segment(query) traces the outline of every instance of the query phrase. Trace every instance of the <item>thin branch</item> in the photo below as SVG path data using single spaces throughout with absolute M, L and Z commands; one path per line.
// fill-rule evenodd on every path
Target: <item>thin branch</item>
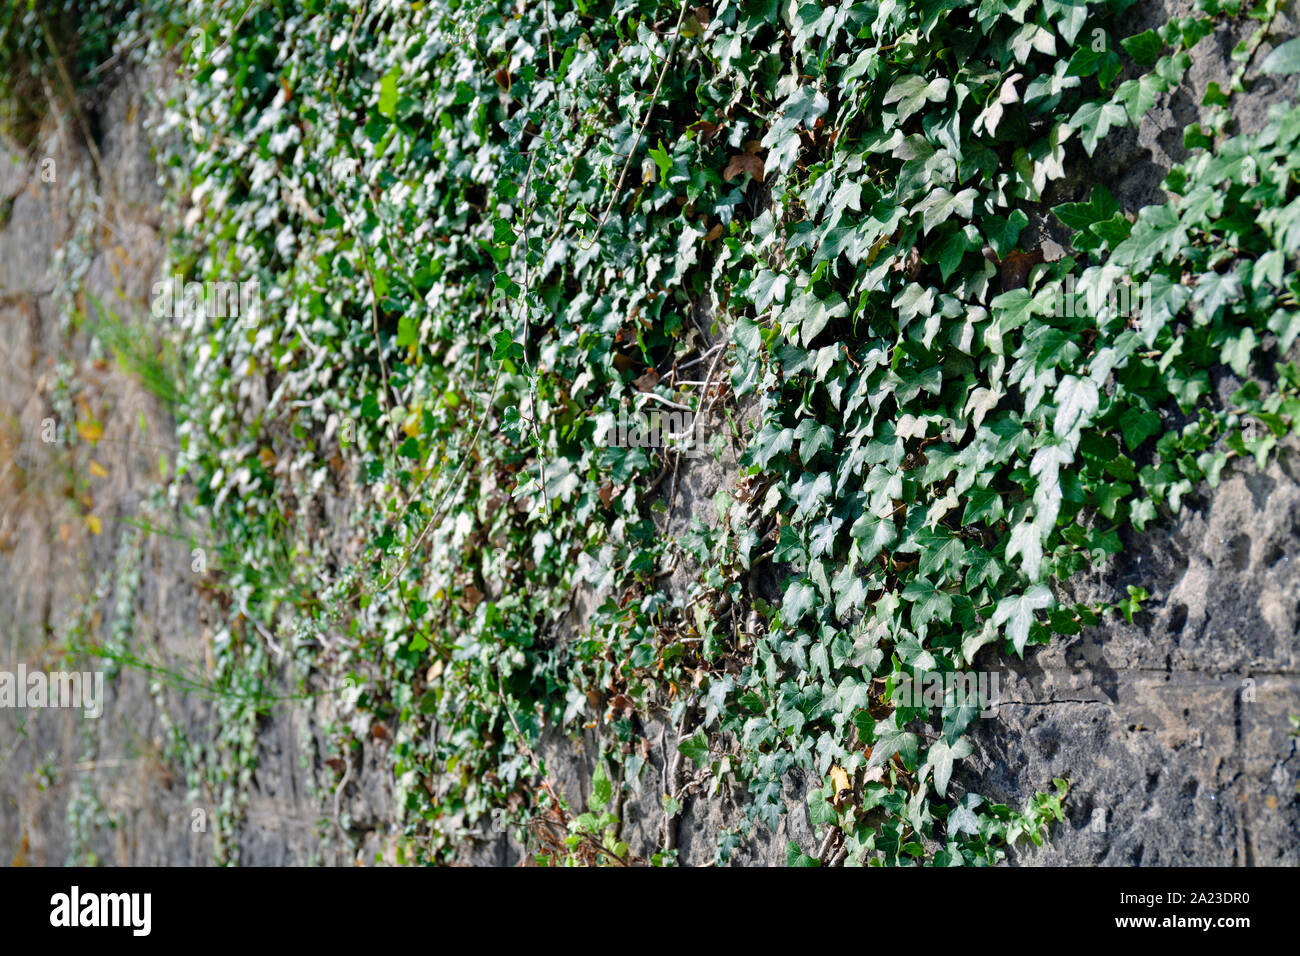
M 588 249 L 596 242 L 609 216 L 621 190 L 629 167 L 636 154 L 657 102 L 661 87 L 669 66 L 674 58 L 681 33 L 681 27 L 688 4 L 683 0 L 670 48 L 662 66 L 649 104 L 632 147 L 623 166 L 609 202 L 594 231 L 592 241 L 582 248 Z

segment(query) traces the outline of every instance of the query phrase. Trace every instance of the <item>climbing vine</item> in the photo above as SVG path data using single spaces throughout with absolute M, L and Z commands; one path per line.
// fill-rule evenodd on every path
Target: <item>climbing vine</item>
M 617 793 L 649 785 L 670 764 L 655 864 L 675 860 L 673 828 L 684 801 L 744 793 L 744 818 L 718 836 L 717 861 L 727 862 L 755 826 L 778 827 L 791 773 L 812 775 L 811 816 L 831 851 L 791 846 L 789 862 L 988 864 L 1062 816 L 1068 781 L 1048 781 L 1024 809 L 992 804 L 961 778 L 980 701 L 900 702 L 896 690 L 914 672 L 957 673 L 1140 608 L 1141 589 L 1114 607 L 1071 602 L 1066 581 L 1122 550 L 1121 535 L 1170 513 L 1236 456 L 1263 460 L 1298 419 L 1300 372 L 1285 359 L 1299 333 L 1300 110 L 1278 106 L 1260 131 L 1236 132 L 1231 107 L 1254 65 L 1281 78 L 1300 69 L 1296 40 L 1257 57 L 1277 8 L 1200 0 L 1193 14 L 1129 36 L 1124 0 L 664 4 L 653 0 L 192 3 L 152 13 L 152 31 L 181 61 L 164 144 L 178 231 L 169 269 L 194 280 L 258 282 L 258 314 L 222 318 L 193 307 L 176 319 L 187 363 L 176 496 L 191 488 L 225 541 L 233 634 L 275 633 L 358 712 L 386 728 L 411 861 L 451 858 L 503 812 L 545 862 L 632 862 L 619 831 Z M 1230 89 L 1210 84 L 1160 205 L 1129 209 L 1087 173 L 1104 143 L 1181 87 L 1195 46 L 1217 29 L 1243 36 Z M 587 813 L 554 788 L 539 750 L 547 733 L 596 729 L 604 762 Z M 674 448 L 607 443 L 617 422 L 655 408 L 704 432 L 702 461 Z M 712 505 L 682 507 L 686 474 L 710 466 L 723 476 Z

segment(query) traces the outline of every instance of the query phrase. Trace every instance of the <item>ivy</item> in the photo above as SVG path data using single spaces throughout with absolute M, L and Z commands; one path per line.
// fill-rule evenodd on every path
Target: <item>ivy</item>
M 797 768 L 824 782 L 810 797 L 814 822 L 838 830 L 835 859 L 856 864 L 991 864 L 1062 817 L 1067 780 L 1015 811 L 968 790 L 970 702 L 902 703 L 894 691 L 916 671 L 967 674 L 971 666 L 1140 609 L 1141 588 L 1114 608 L 1070 604 L 1065 581 L 1120 551 L 1120 533 L 1170 513 L 1236 456 L 1262 460 L 1298 420 L 1300 373 L 1283 359 L 1299 334 L 1300 110 L 1279 105 L 1257 133 L 1232 135 L 1230 90 L 1207 93 L 1208 127 L 1190 126 L 1164 204 L 1128 211 L 1101 184 L 1071 196 L 1065 178 L 1180 85 L 1192 48 L 1239 8 L 1202 1 L 1194 15 L 1127 36 L 1124 2 L 719 3 L 689 9 L 640 0 L 345 5 L 327 0 L 237 5 L 195 0 L 154 18 L 161 37 L 203 25 L 209 44 L 185 47 L 168 154 L 174 200 L 189 226 L 175 238 L 172 267 L 200 279 L 256 279 L 267 293 L 257 323 L 188 314 L 180 330 L 189 358 L 178 493 L 190 487 L 241 562 L 226 569 L 227 585 L 262 623 L 295 629 L 294 652 L 326 675 L 350 675 L 356 709 L 397 727 L 391 754 L 411 859 L 449 858 L 495 809 L 564 826 L 568 842 L 539 848 L 546 860 L 628 862 L 614 807 L 622 789 L 656 785 L 650 722 L 667 728 L 662 763 L 696 767 L 694 781 L 668 788 L 659 863 L 674 859 L 670 831 L 684 800 L 715 798 L 722 783 L 748 791 L 744 824 L 719 835 L 718 860 L 729 859 L 753 825 L 779 826 L 784 778 Z M 607 445 L 613 422 L 652 409 L 704 422 L 709 453 L 738 461 L 709 512 L 683 520 L 678 483 L 690 463 L 669 448 Z M 599 728 L 604 752 L 591 813 L 572 816 L 534 755 L 543 728 Z M 314 510 L 355 486 L 347 549 L 334 542 Z M 1047 221 L 1072 235 L 1066 255 L 1050 262 L 1026 238 Z M 287 518 L 290 566 L 274 576 L 268 526 Z M 1292 40 L 1264 58 L 1266 74 L 1297 70 Z M 1229 371 L 1240 386 L 1224 406 L 1213 384 Z M 791 865 L 830 863 L 792 845 Z M 594 605 L 584 620 L 569 613 L 579 591 Z

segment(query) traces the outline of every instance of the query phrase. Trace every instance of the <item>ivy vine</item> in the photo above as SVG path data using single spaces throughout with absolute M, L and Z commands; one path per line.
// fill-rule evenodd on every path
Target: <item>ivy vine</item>
M 1121 531 L 1158 521 L 1238 456 L 1262 460 L 1298 421 L 1300 372 L 1285 359 L 1300 331 L 1300 108 L 1278 106 L 1259 132 L 1236 134 L 1231 110 L 1254 65 L 1280 77 L 1300 70 L 1296 40 L 1257 58 L 1277 7 L 1199 0 L 1194 14 L 1126 36 L 1126 0 L 663 4 L 655 0 L 336 2 L 329 0 L 194 1 L 152 13 L 150 30 L 183 61 L 164 142 L 179 230 L 170 268 L 199 280 L 257 280 L 265 296 L 256 322 L 191 313 L 179 322 L 187 359 L 177 496 L 192 487 L 236 559 L 222 569 L 242 634 L 251 620 L 293 635 L 292 651 L 329 680 L 347 679 L 349 705 L 393 727 L 392 760 L 412 861 L 451 858 L 504 807 L 547 862 L 627 862 L 614 793 L 654 784 L 652 763 L 695 765 L 690 784 L 669 787 L 654 864 L 674 861 L 673 825 L 685 799 L 715 799 L 722 786 L 746 793 L 744 821 L 718 836 L 718 862 L 727 862 L 752 826 L 778 826 L 790 773 L 812 775 L 812 822 L 835 833 L 835 855 L 792 846 L 789 862 L 990 864 L 1061 816 L 1066 780 L 1017 809 L 994 804 L 956 782 L 979 707 L 966 700 L 907 707 L 894 691 L 914 671 L 957 673 L 1137 609 L 1141 592 L 1115 608 L 1071 603 L 1064 582 L 1121 551 Z M 1181 87 L 1195 46 L 1219 28 L 1243 35 L 1231 88 L 1210 87 L 1161 204 L 1128 210 L 1103 184 L 1071 193 L 1107 140 Z M 617 418 L 653 407 L 701 416 L 709 457 L 734 462 L 709 512 L 680 518 L 679 481 L 695 464 L 675 450 L 606 444 Z M 537 750 L 544 728 L 596 729 L 604 746 L 598 803 L 584 816 L 553 788 Z M 346 533 L 325 501 L 352 501 Z M 651 722 L 667 729 L 666 753 L 647 734 Z M 574 594 L 592 596 L 590 615 L 573 614 Z

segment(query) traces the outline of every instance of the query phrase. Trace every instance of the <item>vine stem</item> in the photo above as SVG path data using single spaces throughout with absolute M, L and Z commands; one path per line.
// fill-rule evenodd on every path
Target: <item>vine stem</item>
M 534 148 L 530 153 L 530 160 L 523 191 L 523 212 L 522 233 L 524 248 L 524 289 L 522 295 L 524 326 L 523 342 L 525 366 L 528 370 L 530 384 L 529 395 L 533 436 L 537 447 L 540 476 L 539 487 L 543 513 L 548 511 L 545 488 L 546 484 L 545 460 L 542 452 L 540 427 L 537 421 L 538 389 L 538 372 L 528 358 L 528 350 L 531 333 L 531 307 L 527 297 L 530 286 L 529 271 L 529 260 L 531 253 L 528 240 L 528 225 L 533 210 L 527 205 L 537 152 Z
M 507 717 L 519 740 L 520 747 L 532 766 L 534 771 L 542 781 L 542 785 L 561 812 L 564 813 L 564 805 L 552 784 L 548 775 L 544 771 L 536 754 L 516 721 L 505 696 L 502 675 L 497 671 L 497 693 Z M 631 866 L 630 861 L 618 856 L 592 838 L 590 834 L 581 833 L 581 841 L 597 853 L 605 856 L 624 867 Z
M 462 473 L 474 454 L 484 425 L 491 412 L 499 386 L 503 365 L 498 365 L 493 380 L 492 387 L 483 412 L 479 419 L 470 443 L 446 490 L 431 516 L 422 529 L 416 540 L 406 552 L 403 561 L 397 569 L 378 590 L 384 590 L 391 586 L 394 580 L 402 574 L 409 565 L 416 552 L 438 519 L 444 506 L 457 486 Z M 521 294 L 526 322 L 528 317 L 529 276 L 527 262 L 528 253 L 526 235 L 527 223 L 525 218 L 525 253 L 524 286 Z M 533 167 L 531 161 L 527 178 L 530 183 Z M 525 206 L 528 187 L 526 182 L 525 189 Z
M 592 241 L 583 246 L 584 251 L 595 243 L 609 216 L 621 190 L 628 170 L 636 154 L 657 102 L 660 91 L 669 66 L 674 58 L 681 33 L 681 27 L 687 7 L 687 1 L 683 0 L 669 51 L 660 70 L 652 96 L 632 147 L 625 161 L 610 199 L 593 233 Z
M 345 756 L 345 772 L 335 789 L 334 798 L 334 821 L 341 836 L 347 841 L 348 834 L 341 821 L 341 800 L 343 792 L 350 780 L 352 771 L 352 761 L 350 753 Z
M 498 669 L 497 692 L 504 711 L 519 740 L 522 750 L 541 780 L 544 787 L 555 803 L 557 807 L 563 808 L 563 804 L 551 783 L 549 777 L 545 774 L 535 753 L 514 717 L 504 693 L 503 679 Z
M 351 214 L 341 201 L 332 181 L 332 176 L 326 175 L 321 178 L 336 208 L 343 217 L 348 228 L 355 236 L 361 248 L 363 265 L 371 300 L 372 331 L 375 337 L 376 352 L 381 370 L 385 413 L 388 420 L 390 438 L 396 448 L 398 444 L 397 424 L 393 414 L 393 407 L 390 395 L 390 382 L 379 325 L 379 306 L 377 290 L 370 262 L 371 256 L 370 248 L 358 226 L 354 224 Z

